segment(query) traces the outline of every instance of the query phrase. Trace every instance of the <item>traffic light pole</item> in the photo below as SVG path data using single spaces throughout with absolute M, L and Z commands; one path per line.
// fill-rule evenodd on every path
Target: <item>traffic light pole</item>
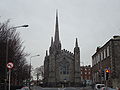
M 111 70 L 107 69 L 105 71 L 105 77 L 106 83 L 106 87 L 107 89 L 108 82 L 110 71 Z
M 101 70 L 101 79 L 101 83 L 104 83 L 102 81 L 104 81 L 105 75 L 105 71 L 103 70 Z
M 107 87 L 107 79 L 106 81 L 106 89 Z

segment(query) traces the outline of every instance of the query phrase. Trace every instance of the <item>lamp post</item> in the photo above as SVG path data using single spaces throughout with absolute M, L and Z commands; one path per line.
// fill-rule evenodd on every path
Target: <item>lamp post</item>
M 41 56 L 39 54 L 37 55 L 31 56 L 30 59 L 30 63 L 29 74 L 29 87 L 30 89 L 30 85 L 31 77 L 31 59 L 34 57 Z
M 8 32 L 6 32 L 6 66 L 8 62 L 8 40 L 9 42 Z M 5 90 L 7 90 L 7 66 L 5 69 L 5 75 L 6 73 L 5 78 Z M 28 25 L 22 25 L 20 26 L 12 27 L 7 30 L 7 31 L 11 31 L 10 30 L 22 27 L 28 27 Z

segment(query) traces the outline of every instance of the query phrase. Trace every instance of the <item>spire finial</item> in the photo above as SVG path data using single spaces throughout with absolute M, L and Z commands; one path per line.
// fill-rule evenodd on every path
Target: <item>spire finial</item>
M 78 47 L 78 42 L 76 37 L 76 42 L 75 46 Z
M 58 9 L 56 9 L 56 19 L 58 16 Z
M 56 19 L 55 32 L 55 43 L 56 41 L 59 42 L 59 31 L 58 18 L 58 10 L 56 10 Z

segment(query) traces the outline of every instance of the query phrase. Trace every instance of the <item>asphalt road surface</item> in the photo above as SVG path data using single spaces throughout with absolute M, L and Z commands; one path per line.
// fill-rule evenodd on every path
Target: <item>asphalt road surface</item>
M 79 88 L 72 87 L 62 88 L 42 88 L 38 86 L 35 86 L 31 89 L 34 90 L 92 90 L 90 87 L 82 88 L 83 87 Z

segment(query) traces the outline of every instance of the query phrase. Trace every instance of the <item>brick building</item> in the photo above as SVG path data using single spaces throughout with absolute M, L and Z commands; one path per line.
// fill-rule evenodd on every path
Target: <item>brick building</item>
M 86 81 L 86 84 L 91 84 L 92 78 L 92 69 L 91 65 L 87 65 L 89 66 L 82 66 L 80 67 L 81 71 L 81 76 L 80 74 L 81 78 L 81 81 L 84 82 Z
M 115 36 L 111 39 L 105 44 L 101 47 L 97 47 L 97 49 L 95 53 L 92 57 L 92 70 L 93 82 L 96 83 L 105 83 L 106 85 L 106 82 L 108 86 L 119 87 L 120 87 L 120 73 L 119 75 L 120 71 L 120 36 Z M 105 75 L 105 70 L 108 69 L 110 70 L 109 76 L 107 81 L 105 78 L 106 78 Z

